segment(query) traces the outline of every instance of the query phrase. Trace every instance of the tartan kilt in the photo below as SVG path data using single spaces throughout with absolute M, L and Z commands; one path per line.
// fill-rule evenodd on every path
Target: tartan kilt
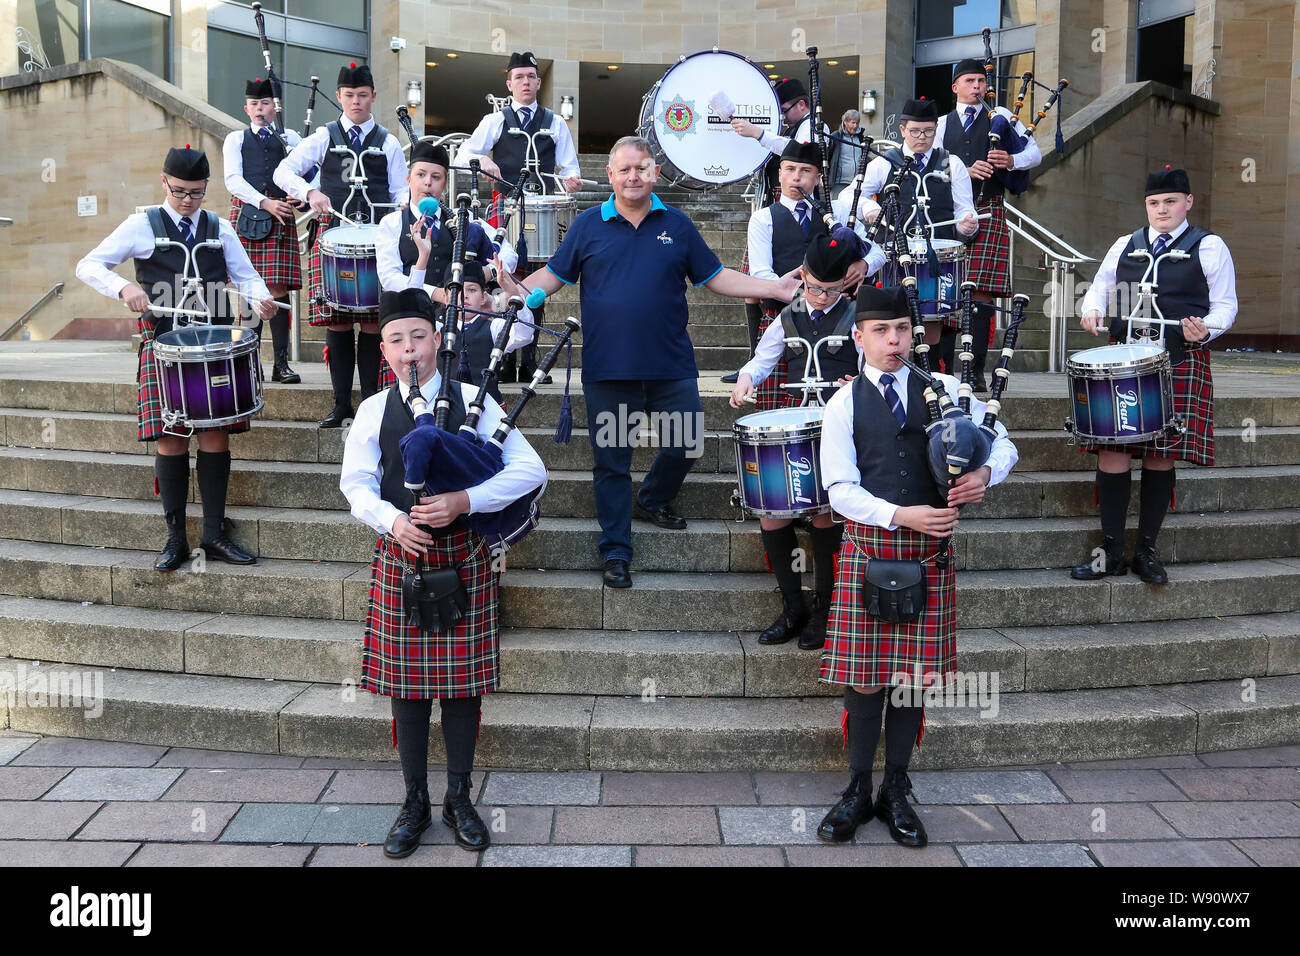
M 968 246 L 968 260 L 967 279 L 976 283 L 977 290 L 999 296 L 1012 294 L 1009 263 L 1010 245 L 1010 233 L 1006 221 L 1002 196 L 981 201 L 977 206 L 977 213 L 991 212 L 991 218 L 981 221 L 976 236 Z
M 777 362 L 769 376 L 756 387 L 756 399 L 755 410 L 759 412 L 788 407 L 798 403 L 790 399 L 793 394 L 782 387 L 788 380 L 788 364 L 782 359 Z M 770 311 L 766 306 L 762 306 L 763 314 L 759 324 L 758 334 L 759 340 L 780 313 Z
M 142 315 L 137 318 L 138 328 L 142 337 L 137 375 L 138 391 L 138 440 L 143 442 L 156 441 L 163 433 L 162 404 L 153 350 L 154 333 L 153 324 Z M 231 425 L 194 429 L 196 434 L 203 432 L 223 432 L 234 434 L 250 431 L 252 417 Z
M 863 686 L 919 686 L 942 686 L 955 671 L 956 641 L 956 588 L 953 568 L 938 569 L 932 560 L 926 564 L 927 606 L 918 621 L 905 624 L 887 624 L 867 615 L 864 603 L 864 580 L 869 555 L 888 560 L 918 560 L 935 555 L 937 539 L 903 527 L 893 532 L 848 520 L 838 560 L 825 648 L 821 661 L 819 681 L 840 685 Z
M 375 694 L 404 698 L 465 698 L 496 690 L 500 678 L 497 574 L 492 570 L 490 552 L 482 538 L 466 529 L 435 539 L 425 560 L 434 568 L 457 564 L 468 594 L 467 614 L 452 631 L 425 637 L 406 623 L 401 585 L 403 572 L 401 547 L 391 535 L 382 536 L 376 543 L 364 639 L 361 686 Z
M 386 359 L 381 356 L 381 362 L 378 387 L 381 391 L 397 384 L 396 376 Z
M 267 285 L 283 285 L 290 289 L 300 289 L 302 285 L 301 261 L 298 252 L 298 240 L 295 221 L 291 220 L 287 225 L 273 219 L 272 230 L 266 238 L 261 240 L 250 240 L 241 236 L 240 240 L 255 270 Z M 236 226 L 240 210 L 244 204 L 241 200 L 232 197 L 230 220 L 232 227 Z
M 323 281 L 321 271 L 320 241 L 325 232 L 331 228 L 332 215 L 327 213 L 317 217 L 317 231 L 309 253 L 306 286 L 308 323 L 312 326 L 321 327 L 330 325 L 378 321 L 378 310 L 367 312 L 340 312 L 331 310 L 327 313 L 323 298 Z
M 1163 437 L 1139 443 L 1119 445 L 1092 444 L 1080 445 L 1080 451 L 1092 453 L 1102 450 L 1126 452 L 1133 457 L 1153 455 L 1181 460 L 1197 465 L 1210 466 L 1214 465 L 1213 387 L 1208 348 L 1187 349 L 1187 358 L 1180 364 L 1172 366 L 1173 401 L 1174 412 L 1183 416 L 1187 431 L 1181 436 Z

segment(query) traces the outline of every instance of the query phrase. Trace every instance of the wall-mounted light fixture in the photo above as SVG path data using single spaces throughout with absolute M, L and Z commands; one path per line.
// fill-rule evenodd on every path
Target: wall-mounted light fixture
M 566 121 L 572 120 L 575 114 L 575 97 L 571 94 L 563 94 L 561 97 L 560 109 L 559 111 L 562 118 Z
M 869 89 L 864 92 L 862 109 L 868 118 L 874 118 L 877 111 L 876 91 L 873 89 Z
M 422 102 L 422 81 L 418 80 L 412 80 L 408 82 L 406 93 L 406 102 L 409 107 L 414 108 L 418 107 Z

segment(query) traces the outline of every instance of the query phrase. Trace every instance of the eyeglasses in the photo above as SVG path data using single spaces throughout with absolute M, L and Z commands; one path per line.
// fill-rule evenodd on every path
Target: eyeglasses
M 937 132 L 937 128 L 918 129 L 912 128 L 904 128 L 904 132 L 909 135 L 919 139 L 926 139 L 933 138 Z
M 201 199 L 206 193 L 207 186 L 196 190 L 183 190 L 172 187 L 170 183 L 167 183 L 167 189 L 174 198 L 181 199 Z
M 826 288 L 805 284 L 804 288 L 806 294 L 819 296 L 830 296 L 842 293 L 844 291 L 842 286 L 834 288 Z

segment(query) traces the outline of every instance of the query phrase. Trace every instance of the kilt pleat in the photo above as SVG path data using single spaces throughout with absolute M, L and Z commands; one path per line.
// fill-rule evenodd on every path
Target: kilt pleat
M 756 387 L 756 411 L 767 411 L 790 406 L 797 403 L 790 400 L 791 393 L 783 387 L 788 380 L 788 363 L 782 359 L 777 362 L 769 376 Z M 764 307 L 758 330 L 758 336 L 760 340 L 767 329 L 776 319 L 778 314 Z
M 843 543 L 839 552 L 825 648 L 821 659 L 820 680 L 826 683 L 857 686 L 942 686 L 955 671 L 956 641 L 956 604 L 955 573 L 951 567 L 939 569 L 932 560 L 926 562 L 927 600 L 925 610 L 915 623 L 887 624 L 867 614 L 863 598 L 866 568 L 870 557 L 888 560 L 920 560 L 934 557 L 938 542 L 930 536 L 902 527 L 892 532 L 850 520 L 846 522 Z
M 341 312 L 327 309 L 323 299 L 324 291 L 321 264 L 320 241 L 326 231 L 331 228 L 332 217 L 329 213 L 317 217 L 317 229 L 312 246 L 309 251 L 306 286 L 308 323 L 313 326 L 322 327 L 330 325 L 378 321 L 378 309 L 371 312 Z
M 250 240 L 241 236 L 240 240 L 254 268 L 268 285 L 283 285 L 290 289 L 300 289 L 302 285 L 301 261 L 298 252 L 298 241 L 296 225 L 292 219 L 287 225 L 273 219 L 272 230 L 266 238 L 261 240 Z M 237 224 L 240 210 L 244 204 L 241 200 L 232 197 L 230 220 L 233 227 Z
M 980 221 L 978 233 L 968 246 L 968 262 L 967 279 L 976 283 L 977 290 L 1000 296 L 1010 295 L 1012 291 L 1010 280 L 1009 258 L 1010 250 L 1010 233 L 1006 222 L 1003 198 L 997 197 L 978 202 L 976 209 L 979 214 L 987 212 L 991 214 L 990 219 Z
M 1126 452 L 1133 457 L 1151 455 L 1172 458 L 1203 466 L 1212 466 L 1214 462 L 1213 387 L 1208 348 L 1188 349 L 1186 359 L 1180 364 L 1172 366 L 1173 402 L 1174 412 L 1183 416 L 1187 431 L 1182 436 L 1164 437 L 1139 443 L 1118 445 L 1092 444 L 1080 445 L 1080 451 L 1092 453 L 1102 450 Z
M 376 543 L 363 648 L 361 687 L 380 695 L 404 698 L 464 698 L 494 691 L 499 685 L 498 575 L 492 570 L 490 553 L 482 538 L 465 529 L 436 539 L 426 559 L 433 568 L 457 565 L 468 594 L 468 609 L 462 621 L 451 631 L 424 636 L 406 622 L 401 587 L 404 555 L 392 535 L 382 536 Z
M 162 402 L 153 350 L 154 330 L 152 323 L 142 315 L 136 320 L 142 338 L 137 373 L 138 395 L 138 440 L 143 442 L 156 441 L 163 433 Z M 195 433 L 206 432 L 225 432 L 229 434 L 236 434 L 250 431 L 252 417 L 231 425 L 195 429 Z

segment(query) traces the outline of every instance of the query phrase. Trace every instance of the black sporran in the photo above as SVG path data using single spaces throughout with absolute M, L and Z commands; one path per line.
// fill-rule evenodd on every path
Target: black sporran
M 885 623 L 895 624 L 916 622 L 925 608 L 927 597 L 925 567 L 922 562 L 913 560 L 889 560 L 870 558 L 867 563 L 863 596 L 866 613 Z
M 464 618 L 468 605 L 468 593 L 455 567 L 405 571 L 402 580 L 403 601 L 408 623 L 423 633 L 449 632 Z
M 240 209 L 236 225 L 236 230 L 239 236 L 250 241 L 260 241 L 269 236 L 274 227 L 274 218 L 270 212 L 253 205 L 245 203 Z

